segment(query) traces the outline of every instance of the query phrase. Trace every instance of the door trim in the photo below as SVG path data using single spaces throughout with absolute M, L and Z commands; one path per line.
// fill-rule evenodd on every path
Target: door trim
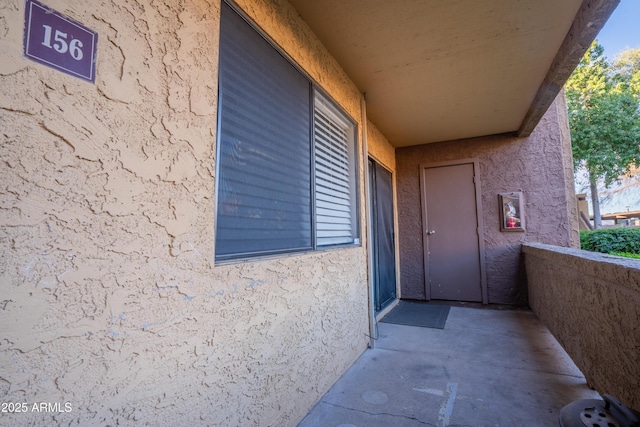
M 426 300 L 431 300 L 431 288 L 428 282 L 429 272 L 428 246 L 427 239 L 423 237 L 426 231 L 425 226 L 427 223 L 427 211 L 425 193 L 425 169 L 431 168 L 471 164 L 473 164 L 476 211 L 477 222 L 478 226 L 478 240 L 482 304 L 488 304 L 488 296 L 486 276 L 484 233 L 483 213 L 482 204 L 479 161 L 477 158 L 470 158 L 451 161 L 424 163 L 420 164 L 420 200 L 422 212 L 421 219 L 422 219 L 423 263 L 423 269 L 425 273 L 424 287 Z

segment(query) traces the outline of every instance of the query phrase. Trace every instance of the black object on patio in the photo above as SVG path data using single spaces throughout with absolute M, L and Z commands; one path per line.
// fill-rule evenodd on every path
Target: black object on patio
M 380 322 L 412 326 L 425 327 L 429 328 L 444 329 L 445 324 L 450 310 L 450 306 L 444 305 L 438 305 L 414 302 L 400 301 L 397 306 L 390 311 Z
M 593 399 L 588 399 L 578 400 L 571 403 L 562 408 L 559 419 L 561 427 L 640 427 L 640 413 L 628 408 L 617 399 L 605 393 L 603 400 Z

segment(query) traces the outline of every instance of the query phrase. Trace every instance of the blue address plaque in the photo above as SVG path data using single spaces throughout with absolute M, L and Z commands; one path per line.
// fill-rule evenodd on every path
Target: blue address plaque
M 97 45 L 98 37 L 97 33 L 44 5 L 35 0 L 26 0 L 25 13 L 24 55 L 35 61 L 71 75 L 78 77 L 91 82 L 95 82 L 95 76 Z

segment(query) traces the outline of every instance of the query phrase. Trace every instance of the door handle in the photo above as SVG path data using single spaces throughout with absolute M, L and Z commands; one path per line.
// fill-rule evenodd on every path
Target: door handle
M 436 231 L 434 230 L 431 230 L 427 231 L 428 236 L 429 235 L 432 235 L 436 233 Z

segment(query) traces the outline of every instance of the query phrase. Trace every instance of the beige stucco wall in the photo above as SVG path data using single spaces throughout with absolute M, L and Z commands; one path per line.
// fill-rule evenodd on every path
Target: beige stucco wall
M 367 121 L 367 135 L 368 155 L 380 164 L 395 174 L 396 169 L 395 148 L 390 144 L 386 138 L 371 121 Z
M 364 246 L 215 266 L 214 255 L 217 58 L 220 3 L 213 0 L 87 2 L 48 0 L 47 5 L 99 32 L 96 84 L 90 84 L 23 58 L 22 53 L 24 0 L 8 0 L 0 8 L 0 116 L 1 128 L 0 250 L 0 402 L 58 402 L 71 404 L 72 412 L 54 413 L 2 414 L 2 423 L 14 425 L 94 424 L 105 425 L 294 425 L 367 346 L 368 316 L 365 225 L 361 224 Z M 243 0 L 238 3 L 291 57 L 361 125 L 361 95 L 289 5 L 282 1 Z M 364 154 L 359 159 L 360 177 L 364 176 Z
M 584 374 L 590 385 L 602 394 L 607 393 L 616 397 L 628 406 L 636 409 L 640 407 L 640 261 L 573 249 L 540 244 L 525 244 L 523 249 L 529 286 L 529 299 L 532 309 L 558 340 Z
M 478 160 L 484 233 L 484 241 L 488 298 L 488 303 L 511 304 L 526 304 L 527 297 L 526 280 L 520 250 L 522 242 L 539 242 L 575 248 L 579 243 L 576 206 L 570 155 L 571 149 L 564 95 L 560 94 L 545 114 L 532 134 L 525 138 L 518 138 L 509 134 L 490 136 L 401 148 L 396 151 L 398 192 L 399 226 L 400 259 L 403 298 L 425 299 L 420 182 L 420 164 L 447 162 L 472 158 Z M 526 232 L 500 232 L 498 193 L 523 191 Z

